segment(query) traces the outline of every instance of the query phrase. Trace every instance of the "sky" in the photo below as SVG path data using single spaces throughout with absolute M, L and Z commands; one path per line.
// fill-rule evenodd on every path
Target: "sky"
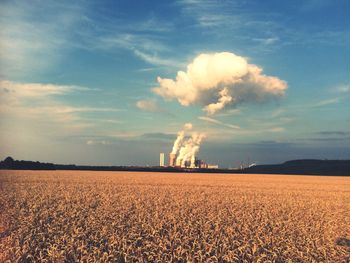
M 16 159 L 70 164 L 111 165 L 158 165 L 160 152 L 170 153 L 175 139 L 186 123 L 192 123 L 192 131 L 204 134 L 197 157 L 224 167 L 234 167 L 243 162 L 266 163 L 278 163 L 293 159 L 313 158 L 324 159 L 350 159 L 350 21 L 349 16 L 350 2 L 346 0 L 306 0 L 288 1 L 228 0 L 206 1 L 192 0 L 170 1 L 15 1 L 1 0 L 0 8 L 0 159 L 10 156 Z

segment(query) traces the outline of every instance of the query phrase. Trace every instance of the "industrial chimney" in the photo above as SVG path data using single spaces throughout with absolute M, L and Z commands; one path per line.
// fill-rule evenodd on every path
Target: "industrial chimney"
M 160 153 L 160 167 L 164 167 L 165 163 L 165 157 L 164 153 Z

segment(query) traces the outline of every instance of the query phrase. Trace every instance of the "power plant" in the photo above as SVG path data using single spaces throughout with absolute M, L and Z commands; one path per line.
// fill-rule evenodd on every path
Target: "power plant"
M 193 163 L 192 160 L 187 160 L 183 161 L 182 159 L 177 158 L 177 155 L 173 153 L 170 153 L 169 156 L 169 162 L 168 166 L 170 167 L 187 168 L 192 168 L 211 169 L 217 169 L 220 167 L 216 164 L 209 164 L 204 161 L 195 157 L 195 159 Z
M 199 151 L 200 147 L 200 143 L 205 136 L 203 133 L 193 132 L 188 134 L 192 127 L 192 123 L 188 123 L 184 125 L 184 130 L 178 132 L 177 138 L 174 142 L 172 150 L 169 154 L 169 167 L 190 168 L 206 168 L 213 169 L 218 168 L 218 165 L 207 164 L 203 161 L 198 159 L 196 155 Z M 164 157 L 164 153 L 160 153 L 160 166 L 163 167 L 165 162 Z

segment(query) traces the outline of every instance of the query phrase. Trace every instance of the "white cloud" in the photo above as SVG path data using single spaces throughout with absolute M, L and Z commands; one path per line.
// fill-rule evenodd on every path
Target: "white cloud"
M 243 103 L 254 102 L 263 102 L 273 98 L 277 98 L 283 96 L 287 87 L 286 82 L 276 77 L 263 75 L 261 68 L 253 64 L 249 64 L 245 58 L 228 52 L 219 53 L 201 54 L 194 59 L 192 63 L 187 66 L 187 71 L 178 71 L 177 75 L 175 80 L 158 77 L 159 87 L 153 88 L 153 92 L 167 99 L 177 99 L 181 105 L 186 106 L 197 104 L 204 106 L 203 110 L 209 114 L 213 114 L 225 108 Z
M 202 116 L 198 117 L 198 119 L 208 122 L 209 122 L 223 126 L 234 129 L 240 129 L 240 127 L 236 125 L 225 123 L 216 119 L 211 118 L 206 116 Z

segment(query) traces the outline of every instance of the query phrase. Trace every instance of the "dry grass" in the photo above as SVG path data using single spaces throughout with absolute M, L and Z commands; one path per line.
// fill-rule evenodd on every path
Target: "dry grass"
M 37 171 L 0 171 L 0 261 L 56 261 L 133 261 L 146 262 L 153 261 L 164 262 L 169 261 L 222 262 L 289 262 L 349 262 L 349 214 L 350 178 L 262 175 L 179 174 L 118 172 Z

